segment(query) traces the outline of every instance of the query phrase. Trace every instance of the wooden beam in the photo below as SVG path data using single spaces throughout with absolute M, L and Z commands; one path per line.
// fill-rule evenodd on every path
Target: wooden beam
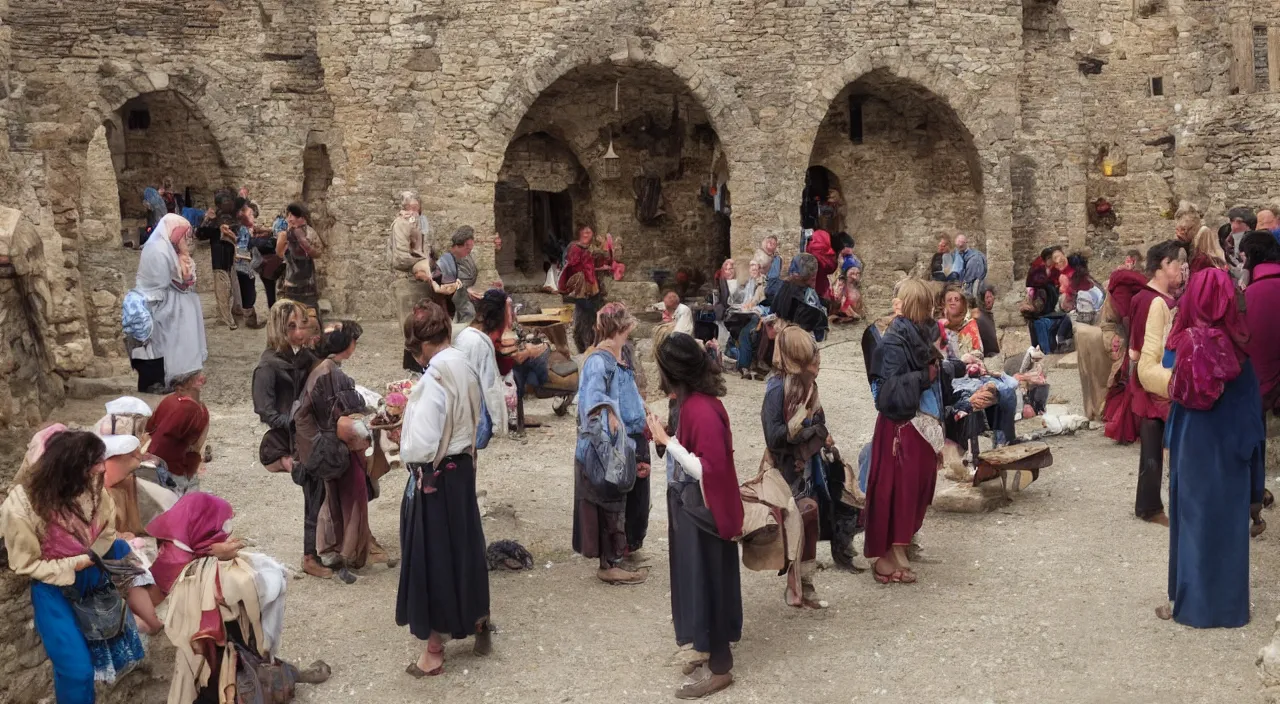
M 1232 25 L 1231 37 L 1232 57 L 1232 85 L 1238 93 L 1244 94 L 1254 93 L 1255 85 L 1253 69 L 1253 33 L 1252 24 L 1248 22 L 1238 22 Z

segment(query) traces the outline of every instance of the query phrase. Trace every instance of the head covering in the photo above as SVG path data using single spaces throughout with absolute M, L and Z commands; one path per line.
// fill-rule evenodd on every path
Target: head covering
M 824 230 L 815 230 L 812 235 L 806 248 L 807 252 L 816 256 L 834 256 L 836 252 L 832 249 L 830 233 Z
M 140 442 L 134 435 L 99 435 L 106 448 L 104 455 L 104 459 L 109 459 L 118 456 L 131 454 L 140 448 Z
M 1140 272 L 1128 269 L 1120 268 L 1112 273 L 1107 286 L 1113 309 L 1120 318 L 1127 319 L 1132 316 L 1132 303 L 1134 296 L 1146 286 L 1147 278 Z
M 1188 408 L 1199 410 L 1211 409 L 1223 392 L 1225 385 L 1241 373 L 1241 363 L 1245 358 L 1249 334 L 1236 302 L 1236 289 L 1228 273 L 1218 268 L 1208 268 L 1194 274 L 1179 301 L 1177 314 L 1166 345 L 1175 355 L 1169 390 L 1171 399 Z
M 166 214 L 156 226 L 157 232 L 161 231 L 161 225 L 164 226 L 164 235 L 170 243 L 176 246 L 191 230 L 190 222 L 181 216 L 176 214 Z
M 139 415 L 148 417 L 152 415 L 152 410 L 146 402 L 136 397 L 130 396 L 122 396 L 106 404 L 106 412 L 110 415 Z
M 160 547 L 158 556 L 151 568 L 151 572 L 162 591 L 167 595 L 185 566 L 198 557 L 208 556 L 211 546 L 227 540 L 229 536 L 223 529 L 224 524 L 234 516 L 234 511 L 227 501 L 214 495 L 201 492 L 193 492 L 182 496 L 171 508 L 155 518 L 146 527 L 146 532 L 158 540 Z
M 114 457 L 132 454 L 140 448 L 140 441 L 132 435 L 99 435 L 105 446 L 104 460 L 109 460 Z M 114 487 L 118 485 L 137 468 L 138 463 L 116 462 L 107 464 L 104 479 L 105 487 Z

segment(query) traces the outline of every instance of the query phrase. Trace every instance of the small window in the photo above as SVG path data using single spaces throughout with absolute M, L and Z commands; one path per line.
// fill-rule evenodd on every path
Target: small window
M 150 124 L 150 116 L 149 111 L 145 109 L 139 110 L 132 110 L 128 113 L 127 120 L 127 128 L 130 130 L 145 130 L 149 128 Z
M 1269 80 L 1268 33 L 1268 27 L 1264 25 L 1253 26 L 1253 67 L 1255 91 L 1266 92 L 1270 90 Z
M 1152 96 L 1163 96 L 1164 94 L 1163 77 L 1150 77 L 1150 91 Z
M 864 136 L 863 131 L 863 96 L 851 96 L 849 103 L 849 136 L 851 141 L 855 144 L 862 144 Z

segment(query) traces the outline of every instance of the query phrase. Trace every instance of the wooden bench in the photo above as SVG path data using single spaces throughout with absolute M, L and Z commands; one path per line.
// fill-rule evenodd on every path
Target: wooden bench
M 974 486 L 999 477 L 1006 496 L 1012 491 L 1016 492 L 1038 479 L 1040 469 L 1053 465 L 1053 456 L 1047 443 L 1035 441 L 1011 445 L 984 452 L 979 455 L 973 482 Z M 1022 482 L 1022 472 L 1029 474 L 1029 480 Z

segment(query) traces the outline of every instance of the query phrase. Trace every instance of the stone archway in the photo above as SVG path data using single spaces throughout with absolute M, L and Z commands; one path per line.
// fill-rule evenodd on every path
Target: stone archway
M 833 113 L 849 114 L 849 98 L 857 93 L 871 94 L 877 102 L 899 105 L 926 117 L 923 130 L 914 138 L 917 147 L 950 143 L 950 159 L 956 173 L 966 178 L 965 188 L 971 190 L 973 207 L 965 206 L 968 222 L 960 221 L 970 233 L 979 233 L 989 264 L 988 280 L 999 285 L 1012 283 L 1012 198 L 1009 171 L 1018 105 L 1015 96 L 990 92 L 977 75 L 962 79 L 939 66 L 924 65 L 906 55 L 869 50 L 850 57 L 826 74 L 816 89 L 820 99 L 808 105 L 809 126 L 800 135 L 818 152 L 824 129 L 831 130 Z M 947 227 L 936 216 L 937 208 L 927 200 L 921 200 L 919 231 L 926 226 Z M 931 252 L 937 241 L 924 238 L 921 247 Z M 904 255 L 893 262 L 905 266 L 912 262 Z M 840 174 L 847 188 L 853 186 L 846 175 Z M 809 164 L 820 164 L 811 151 Z M 867 254 L 861 241 L 858 246 L 865 259 Z M 914 131 L 921 123 L 902 127 Z M 874 283 L 875 271 L 867 271 Z
M 604 71 L 641 68 L 665 74 L 688 93 L 687 106 L 696 105 L 719 143 L 718 170 L 727 181 L 730 169 L 738 164 L 737 146 L 751 142 L 757 132 L 751 113 L 738 97 L 736 80 L 701 64 L 680 49 L 654 39 L 632 36 L 619 36 L 609 40 L 576 43 L 559 47 L 555 52 L 537 53 L 517 69 L 512 77 L 491 87 L 486 93 L 486 101 L 493 107 L 482 119 L 476 131 L 475 161 L 472 172 L 479 183 L 466 189 L 468 193 L 490 195 L 503 165 L 508 146 L 523 133 L 525 116 L 548 88 L 573 71 Z M 732 252 L 750 252 L 768 217 L 752 217 L 749 206 L 736 214 L 732 234 Z M 757 183 L 753 181 L 734 184 L 734 197 L 748 206 L 761 202 L 756 196 Z M 493 202 L 484 202 L 477 207 L 476 221 L 483 223 L 493 212 Z M 583 165 L 591 170 L 593 159 L 583 158 Z
M 857 249 L 866 266 L 864 277 L 870 295 L 883 297 L 901 272 L 920 272 L 927 265 L 939 232 L 962 232 L 981 249 L 985 245 L 983 183 L 979 158 L 972 136 L 948 105 L 923 87 L 880 68 L 860 76 L 836 95 L 814 138 L 810 170 L 821 168 L 835 176 L 845 188 L 839 197 L 822 197 L 802 204 L 814 226 L 846 230 L 858 243 Z
M 102 375 L 127 371 L 120 326 L 120 306 L 125 292 L 133 286 L 138 254 L 128 249 L 139 245 L 147 229 L 149 212 L 142 200 L 143 189 L 170 182 L 185 203 L 188 195 L 196 209 L 212 208 L 215 190 L 236 186 L 238 171 L 225 160 L 216 124 L 201 108 L 209 103 L 202 80 L 190 76 L 171 83 L 166 75 L 152 73 L 106 81 L 101 87 L 101 101 L 94 101 L 84 120 L 100 119 L 79 152 L 72 141 L 52 164 L 69 184 L 78 179 L 77 219 L 58 224 L 64 241 L 78 240 L 79 292 L 83 296 L 86 326 L 94 360 L 88 374 Z M 197 254 L 197 265 L 207 269 L 210 257 Z M 212 284 L 208 273 L 201 277 L 201 289 Z M 213 106 L 216 115 L 224 115 L 220 106 Z M 89 129 L 83 125 L 76 138 Z
M 578 65 L 561 73 L 530 101 L 523 92 L 510 98 L 517 105 L 529 104 L 510 131 L 513 138 L 504 150 L 504 160 L 494 179 L 499 183 L 519 169 L 539 177 L 565 171 L 556 187 L 567 190 L 571 177 L 576 190 L 574 217 L 603 235 L 610 232 L 621 241 L 622 258 L 628 266 L 626 285 L 613 287 L 620 293 L 636 284 L 636 302 L 653 293 L 650 279 L 686 266 L 710 273 L 730 250 L 729 221 L 732 206 L 727 199 L 728 167 L 715 116 L 703 106 L 699 93 L 720 101 L 708 89 L 694 90 L 677 71 L 652 61 L 611 61 Z M 553 135 L 567 153 L 521 148 L 535 135 Z M 505 110 L 497 123 L 504 131 L 513 119 Z M 660 205 L 651 207 L 654 192 L 661 192 Z M 611 142 L 617 159 L 604 158 Z M 495 219 L 500 216 L 505 204 L 496 202 Z M 673 62 L 687 73 L 695 69 Z M 502 233 L 505 242 L 513 233 Z

